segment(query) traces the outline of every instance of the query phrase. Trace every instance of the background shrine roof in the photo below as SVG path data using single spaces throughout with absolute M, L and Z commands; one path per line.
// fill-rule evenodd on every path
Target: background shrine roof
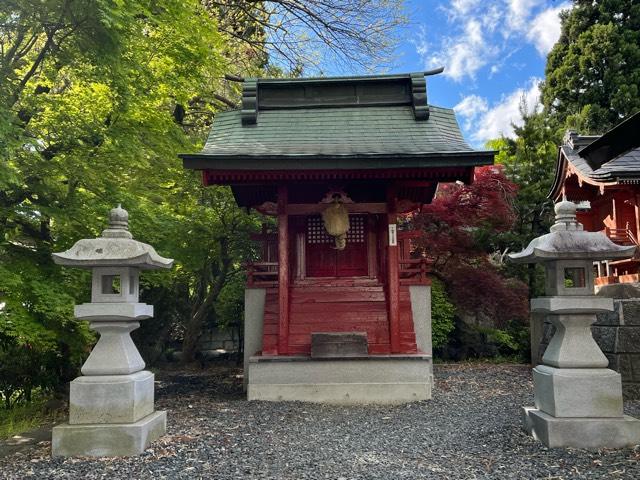
M 549 196 L 556 198 L 559 194 L 566 173 L 567 163 L 571 164 L 582 177 L 599 184 L 624 183 L 640 183 L 640 138 L 638 134 L 640 130 L 640 111 L 601 136 L 581 136 L 573 132 L 569 132 L 560 148 L 554 185 Z
M 493 163 L 493 151 L 475 151 L 464 141 L 453 110 L 427 105 L 426 82 L 422 74 L 282 80 L 274 79 L 245 81 L 242 109 L 218 113 L 204 148 L 199 154 L 181 154 L 186 168 L 205 169 L 288 169 L 406 168 L 485 165 Z

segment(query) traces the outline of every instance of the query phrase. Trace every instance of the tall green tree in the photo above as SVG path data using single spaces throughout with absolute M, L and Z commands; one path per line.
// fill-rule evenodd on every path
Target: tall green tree
M 184 171 L 176 154 L 199 150 L 216 111 L 236 105 L 239 95 L 239 84 L 223 80 L 227 73 L 249 76 L 269 74 L 288 64 L 298 67 L 311 58 L 297 54 L 307 24 L 315 39 L 357 63 L 368 51 L 374 62 L 387 50 L 386 35 L 399 18 L 395 1 L 265 2 L 178 0 L 11 0 L 0 2 L 0 379 L 0 394 L 10 403 L 36 386 L 47 387 L 70 377 L 88 351 L 91 335 L 83 324 L 72 319 L 72 304 L 88 299 L 88 282 L 84 273 L 61 269 L 51 263 L 51 252 L 68 248 L 79 238 L 100 235 L 109 209 L 119 202 L 130 211 L 132 232 L 136 238 L 153 244 L 163 255 L 177 259 L 173 272 L 144 274 L 142 296 L 158 306 L 155 321 L 144 323 L 141 330 L 155 328 L 152 335 L 141 335 L 147 355 L 157 356 L 170 332 L 185 339 L 185 360 L 192 359 L 203 328 L 238 313 L 243 262 L 253 255 L 248 233 L 257 227 L 258 220 L 237 208 L 227 187 L 203 187 L 197 173 Z M 284 32 L 287 17 L 287 45 L 273 31 Z M 272 55 L 281 58 L 274 69 L 270 63 Z M 280 54 L 287 51 L 293 55 L 287 63 Z M 24 359 L 17 362 L 3 361 L 9 358 Z
M 640 3 L 635 0 L 608 0 L 604 1 L 574 0 L 572 9 L 561 13 L 561 36 L 549 54 L 546 67 L 546 76 L 542 88 L 542 96 L 545 110 L 560 127 L 576 129 L 582 133 L 600 134 L 616 125 L 624 118 L 640 109 Z
M 36 386 L 47 388 L 71 376 L 86 354 L 86 343 L 90 338 L 85 325 L 73 319 L 72 304 L 88 298 L 88 280 L 82 273 L 60 269 L 52 264 L 50 252 L 66 249 L 79 238 L 98 235 L 104 226 L 106 212 L 119 201 L 130 211 L 134 237 L 154 244 L 162 254 L 179 259 L 172 275 L 147 275 L 142 294 L 164 292 L 164 297 L 173 299 L 172 320 L 188 321 L 211 298 L 205 294 L 218 286 L 206 267 L 220 263 L 220 247 L 208 240 L 214 232 L 222 243 L 224 226 L 216 218 L 215 210 L 204 211 L 226 199 L 226 216 L 247 217 L 238 209 L 228 208 L 230 193 L 225 188 L 204 189 L 197 174 L 184 171 L 176 153 L 197 150 L 212 116 L 220 104 L 216 97 L 228 65 L 227 48 L 214 20 L 197 0 L 173 0 L 118 2 L 95 0 L 51 0 L 44 2 L 4 2 L 0 7 L 0 156 L 0 357 L 11 356 L 25 361 L 0 363 L 0 377 L 12 380 L 0 387 L 6 406 Z M 230 249 L 232 271 L 237 269 L 239 249 Z
M 505 137 L 488 142 L 487 147 L 497 151 L 496 164 L 503 165 L 505 176 L 519 187 L 513 202 L 516 219 L 511 229 L 501 234 L 498 241 L 501 251 L 501 258 L 509 251 L 518 251 L 525 247 L 531 239 L 547 233 L 553 218 L 553 203 L 547 196 L 551 188 L 554 177 L 555 166 L 560 138 L 545 114 L 539 111 L 528 112 L 526 105 L 521 105 L 521 112 L 523 120 L 522 125 L 514 125 L 514 138 Z M 522 267 L 510 265 L 509 268 L 528 284 L 530 295 L 535 295 L 540 292 L 539 278 L 533 265 Z

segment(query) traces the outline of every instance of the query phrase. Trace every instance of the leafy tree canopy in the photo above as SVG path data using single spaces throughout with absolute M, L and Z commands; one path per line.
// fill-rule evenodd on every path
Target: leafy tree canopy
M 0 72 L 1 152 L 0 193 L 0 331 L 4 353 L 27 350 L 42 358 L 53 358 L 47 369 L 49 386 L 75 372 L 62 372 L 64 365 L 78 366 L 86 352 L 84 346 L 90 337 L 83 323 L 73 320 L 72 305 L 88 296 L 88 281 L 82 272 L 57 268 L 51 263 L 50 252 L 66 249 L 79 238 L 97 236 L 103 228 L 107 211 L 120 201 L 130 211 L 134 237 L 154 244 L 162 254 L 179 259 L 174 273 L 145 275 L 143 295 L 159 290 L 175 300 L 176 308 L 167 308 L 168 322 L 189 317 L 205 300 L 214 283 L 212 271 L 220 264 L 220 244 L 242 230 L 253 229 L 253 219 L 236 208 L 229 191 L 223 188 L 203 189 L 196 174 L 184 171 L 176 154 L 197 149 L 213 113 L 219 106 L 212 94 L 219 91 L 228 63 L 226 43 L 210 14 L 197 1 L 115 2 L 96 0 L 58 0 L 43 2 L 4 2 L 0 8 Z M 251 254 L 241 244 L 246 235 L 238 234 L 238 242 L 227 241 L 227 250 L 234 259 Z M 11 396 L 16 387 L 10 384 L 3 394 Z M 6 371 L 6 378 L 29 378 Z M 176 293 L 182 287 L 184 302 Z M 12 365 L 2 361 L 3 369 Z
M 156 305 L 156 318 L 137 331 L 145 360 L 153 361 L 170 335 L 184 337 L 185 360 L 192 359 L 203 328 L 214 323 L 233 324 L 231 316 L 241 316 L 242 264 L 254 254 L 248 234 L 258 228 L 258 218 L 238 209 L 227 187 L 202 187 L 199 175 L 183 169 L 177 153 L 198 151 L 216 112 L 238 104 L 239 84 L 223 80 L 228 73 L 246 76 L 283 74 L 282 67 L 296 67 L 295 74 L 311 63 L 311 51 L 324 46 L 347 61 L 366 63 L 365 56 L 373 53 L 370 64 L 377 65 L 386 48 L 389 32 L 401 22 L 396 3 L 379 0 L 292 2 L 169 0 L 9 0 L 0 3 L 0 378 L 9 379 L 0 385 L 6 406 L 37 387 L 50 388 L 74 375 L 92 338 L 85 325 L 72 317 L 72 304 L 87 300 L 89 283 L 85 272 L 57 267 L 51 262 L 51 252 L 67 249 L 79 238 L 98 236 L 105 224 L 107 211 L 120 201 L 129 212 L 134 238 L 153 244 L 161 254 L 177 259 L 172 272 L 143 274 L 142 298 Z
M 574 0 L 572 9 L 561 13 L 561 37 L 549 54 L 546 69 L 546 76 L 542 88 L 543 106 L 555 122 L 562 128 L 573 128 L 584 134 L 601 134 L 616 125 L 624 118 L 640 110 L 640 3 L 635 0 L 610 0 L 604 1 Z

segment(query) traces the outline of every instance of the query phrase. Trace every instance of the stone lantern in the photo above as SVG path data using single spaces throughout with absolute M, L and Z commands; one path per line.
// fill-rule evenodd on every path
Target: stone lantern
M 84 375 L 72 381 L 70 387 L 69 422 L 53 428 L 52 454 L 62 456 L 118 456 L 141 454 L 151 442 L 166 432 L 166 411 L 154 411 L 154 374 L 144 370 L 145 364 L 130 336 L 131 332 L 140 326 L 139 321 L 153 317 L 153 306 L 139 302 L 139 270 L 171 268 L 173 260 L 160 257 L 151 246 L 134 240 L 128 229 L 128 213 L 119 206 L 110 211 L 108 227 L 99 238 L 79 240 L 70 250 L 52 255 L 55 263 L 66 266 L 92 269 L 92 287 L 91 302 L 75 306 L 74 315 L 81 320 L 89 320 L 90 328 L 100 333 L 100 338 L 80 371 Z
M 602 233 L 584 231 L 582 226 L 576 219 L 576 205 L 566 199 L 555 205 L 556 221 L 549 233 L 533 240 L 524 251 L 509 255 L 512 261 L 522 263 L 542 263 L 546 270 L 546 296 L 531 300 L 531 311 L 547 314 L 556 330 L 539 365 L 533 369 L 535 407 L 524 407 L 524 425 L 526 430 L 549 447 L 602 448 L 616 448 L 640 443 L 640 421 L 623 414 L 621 375 L 607 368 L 609 362 L 592 337 L 590 326 L 596 319 L 596 313 L 613 311 L 613 299 L 594 296 L 593 261 L 627 258 L 633 256 L 636 247 L 616 245 Z

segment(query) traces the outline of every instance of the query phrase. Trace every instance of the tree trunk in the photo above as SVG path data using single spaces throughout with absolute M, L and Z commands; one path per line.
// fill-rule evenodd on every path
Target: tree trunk
M 195 361 L 195 354 L 197 350 L 199 340 L 202 334 L 206 319 L 219 295 L 224 285 L 231 266 L 231 259 L 228 249 L 228 239 L 224 238 L 219 238 L 220 252 L 220 256 L 218 264 L 218 270 L 210 283 L 208 291 L 201 302 L 196 307 L 186 326 L 184 336 L 182 350 L 182 363 L 189 363 Z

